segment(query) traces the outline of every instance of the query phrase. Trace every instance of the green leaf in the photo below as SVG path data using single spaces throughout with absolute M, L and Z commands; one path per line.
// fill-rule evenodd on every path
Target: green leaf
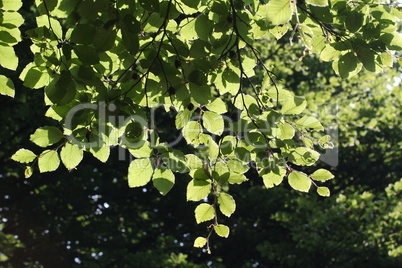
M 323 61 L 331 61 L 337 59 L 341 54 L 341 52 L 334 47 L 334 46 L 330 44 L 331 45 L 326 45 L 324 49 L 321 51 L 320 58 Z
M 266 10 L 267 8 L 266 20 L 268 24 L 278 25 L 280 24 L 284 24 L 290 20 L 292 16 L 293 12 L 293 8 L 290 0 L 271 0 L 267 5 Z
M 310 166 L 314 164 L 319 158 L 320 154 L 317 152 L 309 148 L 303 147 L 298 147 L 289 155 L 288 160 L 293 163 L 297 165 L 304 166 Z
M 227 106 L 225 102 L 224 102 L 219 98 L 217 98 L 210 103 L 211 104 L 206 105 L 206 108 L 211 111 L 216 113 L 221 114 L 225 113 L 229 110 L 227 110 Z
M 181 28 L 180 31 L 180 35 L 183 39 L 187 41 L 192 40 L 198 39 L 198 35 L 195 28 L 195 24 L 196 20 L 192 19 L 190 20 L 185 22 Z
M 331 137 L 328 135 L 324 135 L 326 136 L 321 137 L 318 142 L 319 145 L 324 149 L 333 149 L 334 147 L 334 145 L 331 141 L 330 143 Z
M 175 177 L 172 171 L 170 170 L 159 167 L 157 168 L 156 168 L 153 175 L 152 180 L 154 187 L 158 189 L 158 190 L 162 195 L 166 195 L 171 189 L 173 186 L 175 182 Z
M 330 192 L 329 188 L 325 187 L 317 187 L 317 193 L 321 196 L 328 197 L 330 196 Z
M 393 65 L 393 59 L 392 54 L 391 56 L 388 52 L 384 52 L 382 53 L 381 53 L 380 57 L 382 65 L 385 66 L 392 67 Z
M 69 144 L 71 143 L 66 143 L 64 147 L 62 147 L 60 154 L 61 159 L 63 163 L 68 170 L 70 170 L 74 168 L 80 163 L 83 158 L 83 151 L 77 145 Z
M 375 52 L 368 48 L 364 47 L 358 47 L 360 48 L 356 48 L 356 50 L 357 56 L 360 61 L 367 70 L 373 72 L 377 72 L 377 73 L 382 71 L 382 68 L 376 60 L 375 58 L 377 55 Z
M 310 116 L 305 116 L 303 117 L 297 121 L 296 122 L 296 127 L 299 129 L 313 129 L 318 131 L 323 130 L 324 130 L 324 128 L 319 121 L 319 120 L 314 117 Z
M 306 3 L 314 6 L 328 6 L 328 0 L 306 0 Z
M 86 45 L 75 45 L 73 48 L 79 60 L 83 63 L 89 65 L 93 65 L 99 63 L 99 59 L 100 61 L 99 55 L 96 51 L 94 47 Z
M 196 247 L 201 248 L 205 246 L 207 242 L 207 239 L 203 237 L 197 237 L 195 241 L 194 242 L 194 247 Z
M 323 182 L 331 179 L 335 177 L 334 176 L 330 171 L 323 169 L 319 169 L 309 176 L 314 180 L 318 181 L 322 181 Z
M 51 39 L 56 40 L 60 39 L 63 37 L 63 33 L 61 25 L 59 21 L 52 17 L 46 14 L 38 17 L 36 17 L 36 20 L 38 27 L 43 27 L 49 30 L 48 32 L 52 33 L 51 34 Z
M 110 153 L 110 147 L 108 146 L 102 146 L 100 147 L 92 147 L 90 148 L 90 152 L 93 156 L 99 160 L 104 163 L 108 160 Z
M 0 56 L 1 60 L 0 65 L 7 69 L 16 70 L 18 65 L 18 58 L 15 54 L 13 47 L 6 46 L 0 45 Z
M 129 14 L 128 14 L 124 16 L 123 21 L 121 32 L 122 36 L 122 40 L 125 48 L 127 49 L 130 54 L 134 55 L 138 52 L 139 46 L 139 40 L 138 35 L 140 32 L 140 24 L 133 15 Z
M 296 190 L 303 192 L 308 192 L 310 188 L 312 183 L 308 176 L 303 173 L 294 171 L 288 175 L 288 181 L 291 187 Z
M 142 8 L 143 8 L 148 11 L 153 12 L 158 12 L 159 10 L 159 1 L 157 0 L 140 0 L 138 1 Z
M 222 73 L 218 73 L 216 78 L 214 81 L 215 86 L 216 86 L 220 93 L 222 95 L 228 92 L 234 95 L 238 92 L 240 79 L 238 74 L 233 70 L 229 68 L 225 68 Z
M 380 36 L 380 40 L 382 40 L 387 45 L 388 49 L 392 50 L 396 50 L 398 51 L 402 50 L 402 38 L 398 32 L 394 32 L 392 33 L 386 33 Z
M 2 4 L 1 9 L 8 11 L 15 11 L 19 10 L 22 6 L 22 1 L 18 0 L 2 0 L 1 2 Z
M 45 90 L 46 94 L 49 99 L 49 100 L 58 105 L 64 105 L 69 103 L 74 99 L 76 92 L 76 86 L 74 81 L 69 71 L 62 71 L 58 79 L 54 79 L 46 88 Z
M 151 179 L 152 176 L 154 171 L 152 165 L 151 159 L 149 158 L 142 158 L 140 159 L 136 159 L 131 162 L 129 166 L 128 173 L 128 181 L 129 187 L 138 187 L 146 185 Z
M 195 210 L 195 216 L 197 224 L 213 219 L 215 215 L 215 211 L 214 207 L 209 204 L 204 203 L 199 205 L 198 205 L 196 209 Z
M 284 36 L 288 31 L 290 29 L 289 24 L 290 23 L 287 23 L 283 25 L 278 25 L 269 30 L 270 33 L 278 40 Z
M 50 77 L 46 71 L 42 71 L 36 67 L 31 63 L 24 68 L 20 75 L 20 79 L 24 82 L 24 86 L 34 89 L 37 88 L 41 88 L 49 84 L 50 80 Z
M 351 32 L 356 32 L 363 26 L 364 18 L 364 14 L 358 11 L 354 10 L 349 13 L 348 13 L 346 17 L 345 24 L 346 28 Z
M 164 162 L 168 168 L 175 172 L 177 172 L 184 173 L 189 171 L 189 169 L 186 164 L 186 159 L 184 155 L 181 151 L 175 150 L 171 151 L 173 152 L 165 153 L 162 156 L 163 163 Z
M 108 28 L 110 29 L 98 28 L 95 36 L 93 42 L 96 51 L 106 51 L 111 49 L 114 45 L 116 38 L 117 33 L 113 27 Z
M 88 45 L 93 43 L 96 32 L 96 28 L 93 25 L 89 24 L 79 24 L 74 27 L 70 37 L 71 41 L 72 42 L 78 44 L 83 44 Z
M 220 210 L 225 216 L 229 217 L 232 215 L 236 208 L 236 204 L 235 201 L 231 195 L 224 193 L 220 193 L 218 197 L 218 201 Z
M 210 86 L 205 84 L 201 85 L 199 85 L 190 82 L 189 84 L 191 95 L 197 103 L 202 104 L 208 104 L 212 97 L 211 96 L 211 91 Z
M 10 158 L 13 160 L 22 163 L 29 163 L 33 161 L 37 156 L 31 151 L 26 149 L 20 149 Z
M 349 52 L 344 55 L 342 55 L 339 59 L 334 61 L 333 64 L 333 68 L 337 74 L 341 76 L 343 78 L 347 78 L 357 74 L 361 69 L 363 65 L 362 64 L 354 54 L 353 52 Z
M 236 137 L 228 135 L 223 138 L 221 143 L 220 146 L 221 151 L 223 155 L 227 155 L 232 153 L 236 146 L 237 142 L 237 141 Z
M 271 188 L 275 186 L 278 186 L 283 180 L 283 178 L 286 174 L 286 169 L 282 167 L 276 167 L 272 169 L 266 174 L 262 175 L 263 181 L 264 184 L 266 188 Z
M 291 139 L 294 137 L 295 133 L 295 129 L 288 123 L 278 124 L 278 130 L 276 134 L 276 137 L 279 139 L 284 140 Z
M 193 154 L 189 154 L 185 155 L 186 160 L 186 164 L 187 166 L 190 170 L 194 170 L 203 168 L 203 164 L 202 160 L 195 155 Z
M 129 151 L 135 158 L 144 158 L 149 157 L 153 154 L 153 150 L 151 147 L 150 143 L 147 141 L 145 141 L 143 145 L 141 147 L 133 149 L 130 148 Z
M 249 169 L 249 167 L 240 161 L 236 159 L 229 159 L 227 162 L 227 166 L 230 170 L 230 171 L 235 173 L 242 174 L 248 171 Z
M 57 151 L 53 150 L 46 150 L 42 152 L 38 159 L 38 163 L 39 169 L 41 173 L 53 171 L 57 169 L 60 163 L 59 155 L 58 155 Z
M 217 135 L 221 135 L 224 129 L 224 122 L 222 116 L 214 112 L 209 111 L 205 111 L 203 114 L 202 118 L 203 120 L 203 126 L 210 132 Z
M 176 115 L 175 124 L 176 128 L 179 129 L 183 127 L 189 122 L 191 117 L 193 113 L 193 111 L 192 110 L 184 109 L 184 110 L 180 112 Z
M 232 184 L 239 184 L 243 183 L 243 182 L 248 180 L 244 174 L 242 174 L 230 173 L 228 180 L 229 183 Z
M 46 126 L 44 127 L 39 128 L 30 136 L 30 140 L 36 144 L 41 147 L 46 147 L 56 143 L 61 140 L 64 136 L 61 131 L 57 128 L 52 126 Z
M 130 123 L 126 125 L 123 136 L 122 143 L 126 146 L 131 149 L 136 149 L 141 148 L 144 144 L 145 143 L 144 138 L 145 134 L 144 125 L 140 122 L 136 121 L 134 122 L 130 122 Z
M 33 170 L 31 166 L 27 166 L 25 169 L 24 174 L 25 178 L 28 178 L 32 176 L 33 172 Z
M 209 37 L 212 30 L 212 28 L 214 25 L 214 23 L 210 20 L 209 20 L 207 15 L 202 14 L 196 19 L 195 24 L 195 30 L 197 33 L 200 39 L 207 41 L 209 40 Z
M 182 134 L 185 139 L 187 142 L 187 143 L 191 144 L 198 140 L 200 134 L 202 130 L 201 126 L 200 125 L 197 121 L 190 121 L 183 127 L 182 132 Z
M 211 191 L 211 184 L 209 180 L 200 180 L 194 179 L 189 182 L 189 183 L 187 187 L 187 201 L 198 201 L 207 197 Z
M 299 114 L 302 112 L 303 112 L 307 105 L 307 103 L 305 99 L 300 97 L 291 97 L 293 98 L 286 99 L 283 104 L 282 109 L 282 113 L 286 115 L 295 114 Z
M 229 236 L 230 230 L 228 226 L 221 224 L 219 224 L 214 226 L 214 230 L 218 236 L 219 235 L 221 237 L 227 238 Z
M 14 97 L 15 95 L 15 90 L 14 85 L 11 79 L 6 77 L 7 76 L 1 75 L 0 76 L 0 94 L 5 95 L 9 95 L 7 96 Z

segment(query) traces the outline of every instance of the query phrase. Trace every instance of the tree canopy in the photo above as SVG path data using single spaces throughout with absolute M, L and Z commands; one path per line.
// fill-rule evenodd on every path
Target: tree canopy
M 166 248 L 160 248 L 160 259 L 150 260 L 157 249 L 148 239 L 159 235 L 158 242 L 168 247 L 189 242 L 211 254 L 211 247 L 219 253 L 231 246 L 213 236 L 240 239 L 243 225 L 233 223 L 232 215 L 249 202 L 257 207 L 249 209 L 255 229 L 244 236 L 258 236 L 258 231 L 274 234 L 275 230 L 288 229 L 295 240 L 301 235 L 306 253 L 315 248 L 312 244 L 322 238 L 331 218 L 351 208 L 361 209 L 370 230 L 379 234 L 387 232 L 392 234 L 386 242 L 363 232 L 366 244 L 388 249 L 389 256 L 401 256 L 396 227 L 400 221 L 394 214 L 401 209 L 394 197 L 400 192 L 400 169 L 390 164 L 401 157 L 399 148 L 401 93 L 393 78 L 399 75 L 395 63 L 402 48 L 402 38 L 398 32 L 402 11 L 396 4 L 379 1 L 331 1 L 323 0 L 301 1 L 276 0 L 266 1 L 238 0 L 204 1 L 172 0 L 132 1 L 48 0 L 33 3 L 2 0 L 0 6 L 1 94 L 10 96 L 28 104 L 9 109 L 3 117 L 9 127 L 4 131 L 6 136 L 20 141 L 8 146 L 5 156 L 24 165 L 26 181 L 13 190 L 16 198 L 23 196 L 39 208 L 26 218 L 44 232 L 54 223 L 63 231 L 71 223 L 71 234 L 55 233 L 47 239 L 62 240 L 54 249 L 54 259 L 37 258 L 44 266 L 75 261 L 87 265 L 101 259 L 106 267 L 134 261 L 161 265 L 196 265 L 204 257 L 196 253 L 190 264 L 182 254 L 165 256 Z M 328 181 L 334 178 L 333 169 L 318 162 L 321 155 L 334 148 L 357 147 L 354 155 L 346 155 L 344 164 L 354 166 L 359 157 L 369 158 L 365 165 L 385 162 L 389 167 L 386 175 L 359 166 L 354 174 L 347 168 L 340 167 L 336 174 L 347 181 L 335 178 L 333 206 L 317 205 L 317 194 L 290 200 L 287 188 L 308 193 L 313 186 L 319 196 L 329 197 Z M 278 234 L 278 240 L 259 242 L 256 251 L 262 253 L 258 260 L 250 259 L 242 265 L 277 263 L 289 266 L 313 261 L 307 257 L 276 259 L 281 254 L 263 252 L 282 238 Z M 97 246 L 79 244 L 82 238 L 74 237 L 73 230 L 82 228 L 98 233 Z M 270 206 L 270 202 L 278 202 L 289 208 L 266 217 L 260 215 L 263 204 Z M 19 209 L 1 212 L 15 225 L 21 224 Z M 111 244 L 117 246 L 132 244 L 126 251 L 109 252 L 104 258 L 102 248 Z M 35 213 L 51 213 L 55 210 L 65 211 L 46 222 L 35 218 Z M 310 210 L 317 222 L 296 226 L 291 223 L 306 221 L 303 210 Z M 374 212 L 390 224 L 386 227 L 369 222 Z M 371 191 L 373 184 L 382 189 L 375 203 L 373 192 L 356 193 L 351 189 Z M 329 250 L 337 245 L 322 246 L 323 261 L 332 260 Z M 128 208 L 133 201 L 139 208 L 129 217 L 119 210 Z M 240 211 L 239 222 L 248 226 L 247 211 Z M 362 217 L 351 213 L 346 219 L 359 225 Z M 335 95 L 342 104 L 342 111 L 333 112 Z M 185 224 L 176 223 L 181 213 L 192 218 Z M 319 234 L 307 240 L 304 229 L 312 229 Z M 56 202 L 54 207 L 43 199 L 36 199 L 35 194 Z M 208 231 L 198 231 L 191 222 L 203 225 Z M 173 229 L 184 237 L 180 239 L 169 234 Z M 19 175 L 10 166 L 7 177 Z M 79 199 L 74 197 L 75 188 L 82 188 Z M 331 129 L 338 127 L 341 134 L 338 138 Z M 256 185 L 271 188 L 266 194 Z M 33 234 L 21 233 L 21 240 Z M 197 202 L 193 208 L 185 201 Z M 376 175 L 385 177 L 380 184 Z M 77 203 L 87 199 L 87 206 Z M 53 182 L 54 173 L 61 177 Z M 224 263 L 237 263 L 235 258 Z M 95 225 L 100 220 L 104 228 Z M 327 266 L 341 262 L 337 259 Z M 150 226 L 141 226 L 145 220 Z

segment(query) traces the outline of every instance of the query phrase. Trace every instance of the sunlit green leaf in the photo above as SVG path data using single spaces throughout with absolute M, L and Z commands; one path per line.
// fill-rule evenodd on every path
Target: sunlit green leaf
M 64 136 L 60 130 L 58 128 L 50 126 L 46 126 L 44 127 L 39 128 L 30 136 L 30 140 L 36 144 L 41 147 L 46 147 L 51 145 L 61 140 Z
M 323 169 L 319 169 L 309 176 L 314 180 L 320 181 L 324 181 L 323 182 L 331 179 L 335 177 L 334 176 L 330 171 Z
M 32 151 L 25 149 L 20 149 L 10 158 L 13 160 L 22 163 L 29 163 L 33 161 L 37 157 Z
M 11 97 L 14 97 L 15 93 L 14 85 L 10 78 L 5 77 L 7 76 L 0 75 L 0 94 L 5 95 L 7 95 Z
M 104 146 L 100 147 L 91 147 L 90 149 L 90 153 L 99 160 L 104 163 L 108 160 L 110 153 L 110 147 L 108 146 Z
M 286 23 L 287 22 L 291 19 L 293 12 L 293 8 L 290 0 L 271 0 L 267 5 L 267 10 L 266 19 L 269 25 L 270 24 L 277 25 Z
M 282 123 L 284 124 L 279 124 L 277 134 L 276 132 L 276 137 L 279 139 L 284 140 L 291 139 L 293 138 L 295 134 L 295 130 L 293 126 L 288 123 Z
M 227 108 L 226 103 L 221 100 L 220 98 L 217 98 L 210 103 L 211 104 L 206 105 L 206 108 L 211 111 L 220 114 L 222 114 L 227 112 Z
M 306 4 L 307 3 L 311 5 L 318 6 L 328 6 L 328 0 L 306 0 Z
M 146 185 L 151 179 L 152 176 L 154 171 L 152 165 L 151 159 L 149 158 L 139 158 L 141 159 L 136 159 L 131 162 L 129 166 L 128 173 L 128 181 L 129 187 L 138 187 Z
M 60 153 L 60 157 L 63 163 L 68 170 L 70 170 L 74 168 L 80 163 L 83 158 L 83 151 L 78 146 L 68 143 L 66 143 L 62 148 Z
M 347 78 L 357 74 L 361 69 L 363 65 L 362 64 L 358 59 L 352 52 L 349 52 L 344 55 L 342 55 L 339 59 L 334 61 L 333 64 L 333 68 L 337 74 L 341 76 L 343 78 Z
M 185 139 L 188 143 L 192 143 L 197 140 L 202 130 L 201 126 L 200 125 L 197 121 L 190 121 L 183 127 L 182 132 L 182 134 Z
M 227 166 L 230 170 L 230 171 L 235 173 L 242 174 L 248 171 L 249 169 L 249 167 L 240 161 L 236 159 L 231 159 L 227 161 Z
M 304 147 L 301 147 L 297 148 L 289 155 L 288 160 L 297 165 L 305 166 L 309 166 L 313 164 L 317 161 L 319 157 L 319 153 L 309 148 Z
M 225 216 L 229 217 L 232 215 L 236 208 L 236 204 L 235 201 L 231 195 L 224 193 L 220 193 L 218 197 L 218 201 L 220 210 Z
M 400 34 L 396 32 L 392 33 L 386 33 L 382 35 L 381 35 L 380 39 L 386 43 L 388 48 L 392 50 L 402 50 L 402 38 Z
M 22 6 L 22 1 L 14 0 L 1 0 L 2 4 L 1 8 L 4 10 L 9 11 L 15 11 L 19 10 Z
M 189 169 L 186 164 L 186 159 L 184 155 L 181 151 L 175 150 L 171 151 L 173 152 L 166 153 L 162 155 L 163 161 L 167 166 L 170 169 L 175 172 L 177 172 L 184 173 L 189 171 Z
M 53 150 L 45 150 L 39 155 L 38 162 L 39 169 L 41 173 L 46 172 L 54 171 L 55 170 L 59 167 L 60 161 L 57 151 Z
M 195 210 L 195 216 L 197 224 L 213 219 L 215 215 L 215 211 L 214 207 L 209 204 L 204 203 L 199 205 L 198 205 L 196 209 Z
M 323 50 L 322 50 L 320 55 L 320 59 L 324 61 L 331 61 L 337 59 L 341 54 L 341 52 L 339 50 L 335 49 L 333 45 L 327 44 Z
M 207 197 L 211 190 L 211 185 L 210 181 L 206 180 L 202 180 L 194 179 L 189 182 L 189 183 L 187 187 L 187 201 L 198 201 L 202 199 Z
M 244 174 L 242 174 L 230 173 L 228 180 L 229 183 L 234 184 L 240 184 L 248 180 Z
M 18 58 L 15 54 L 14 49 L 11 47 L 0 45 L 0 56 L 1 60 L 0 65 L 4 67 L 12 70 L 16 70 L 18 65 Z
M 170 170 L 159 167 L 157 168 L 156 168 L 152 177 L 152 180 L 153 184 L 158 190 L 162 195 L 166 195 L 171 189 L 173 186 L 175 182 L 175 177 L 172 171 Z
M 288 181 L 291 187 L 296 190 L 303 192 L 308 192 L 310 188 L 312 183 L 311 181 L 304 173 L 293 171 L 288 176 Z
M 303 117 L 297 121 L 296 120 L 296 124 L 297 128 L 302 129 L 313 129 L 319 131 L 324 129 L 322 125 L 319 121 L 319 120 L 314 117 L 310 116 L 305 116 Z
M 194 245 L 192 246 L 196 247 L 201 248 L 205 246 L 207 242 L 207 239 L 203 237 L 197 237 L 195 241 L 194 240 Z
M 32 176 L 33 172 L 33 170 L 31 166 L 27 166 L 25 169 L 24 173 L 24 177 L 26 178 L 30 178 Z
M 227 237 L 229 236 L 230 230 L 228 226 L 221 224 L 219 224 L 214 226 L 214 230 L 216 233 L 218 235 L 222 237 L 228 238 Z
M 275 186 L 277 186 L 282 182 L 285 175 L 286 175 L 286 171 L 285 168 L 281 167 L 276 167 L 273 169 L 269 170 L 269 172 L 263 175 L 262 176 L 264 184 L 266 188 L 271 188 Z
M 214 112 L 209 111 L 205 111 L 203 114 L 202 118 L 203 120 L 203 126 L 210 132 L 217 135 L 221 135 L 224 129 L 224 122 L 222 116 Z
M 282 109 L 282 113 L 285 114 L 300 114 L 306 108 L 307 104 L 306 100 L 300 97 L 291 97 L 293 98 L 286 99 L 283 104 Z
M 185 154 L 186 161 L 186 165 L 191 169 L 199 169 L 203 168 L 203 164 L 201 159 L 200 158 L 193 154 L 187 154 L 186 156 Z
M 330 195 L 330 190 L 326 187 L 317 187 L 317 192 L 320 196 L 329 197 Z

